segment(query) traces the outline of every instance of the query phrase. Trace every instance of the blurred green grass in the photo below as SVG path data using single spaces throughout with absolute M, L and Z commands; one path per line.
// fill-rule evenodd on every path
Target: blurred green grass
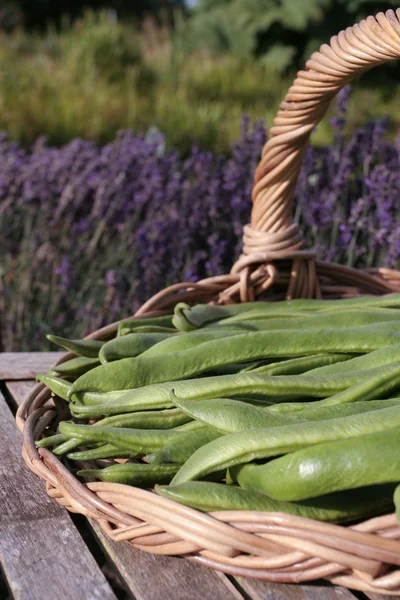
M 0 35 L 0 129 L 27 146 L 40 136 L 46 136 L 50 144 L 61 145 L 76 137 L 91 139 L 102 144 L 111 140 L 119 128 L 130 128 L 136 131 L 145 131 L 156 125 L 165 135 L 168 144 L 186 154 L 193 143 L 216 152 L 226 152 L 238 137 L 242 113 L 247 113 L 252 120 L 264 119 L 269 125 L 294 75 L 283 76 L 263 64 L 231 56 L 213 57 L 207 54 L 186 55 L 167 29 L 149 22 L 139 30 L 132 25 L 113 21 L 107 13 L 89 13 L 82 20 L 72 25 L 65 23 L 60 31 L 50 30 L 40 36 L 22 31 Z M 352 128 L 373 117 L 389 114 L 392 118 L 392 132 L 400 125 L 399 86 L 367 84 L 362 87 L 356 86 L 350 107 L 348 128 Z M 328 142 L 333 134 L 326 119 L 319 127 L 313 138 L 315 144 Z

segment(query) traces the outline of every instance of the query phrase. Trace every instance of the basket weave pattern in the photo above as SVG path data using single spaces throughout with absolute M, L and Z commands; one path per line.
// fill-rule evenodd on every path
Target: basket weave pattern
M 100 482 L 83 484 L 47 449 L 36 450 L 35 442 L 46 428 L 69 416 L 64 403 L 51 396 L 50 392 L 40 383 L 18 409 L 17 423 L 23 434 L 23 456 L 29 467 L 45 480 L 48 494 L 69 510 L 96 519 L 114 541 L 126 541 L 148 552 L 170 555 L 182 555 L 191 560 L 226 573 L 277 582 L 303 582 L 323 578 L 352 589 L 400 596 L 400 530 L 394 514 L 377 517 L 350 527 L 327 524 L 286 514 L 250 511 L 221 511 L 207 514 L 184 506 L 150 492 L 125 485 Z M 292 220 L 292 200 L 302 160 L 311 131 L 325 114 L 331 100 L 341 88 L 359 74 L 377 65 L 400 57 L 400 9 L 368 18 L 338 34 L 311 56 L 304 70 L 299 72 L 280 107 L 255 176 L 251 224 L 244 227 L 242 254 L 229 274 L 192 282 L 178 283 L 155 295 L 141 307 L 135 316 L 166 314 L 178 301 L 224 303 L 253 301 L 258 297 L 274 300 L 285 298 L 336 298 L 370 294 L 380 295 L 400 290 L 400 272 L 389 269 L 370 269 L 363 271 L 317 260 L 314 251 L 305 249 L 300 229 Z M 92 339 L 108 339 L 115 334 L 118 324 L 112 324 L 87 336 Z M 67 353 L 60 363 L 73 357 Z

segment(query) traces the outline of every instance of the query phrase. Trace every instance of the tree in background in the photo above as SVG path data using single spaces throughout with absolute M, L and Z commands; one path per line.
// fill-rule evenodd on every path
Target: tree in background
M 5 0 L 0 8 L 0 26 L 9 29 L 17 25 L 23 25 L 28 28 L 45 28 L 49 22 L 59 24 L 65 15 L 73 19 L 79 17 L 88 9 L 99 10 L 108 8 L 117 12 L 118 16 L 130 18 L 141 18 L 146 15 L 150 14 L 155 17 L 162 14 L 164 18 L 172 18 L 173 11 L 177 9 L 184 9 L 184 0 L 65 0 L 35 0 Z
M 375 1 L 371 0 L 199 0 L 189 15 L 189 23 L 179 35 L 184 38 L 187 48 L 193 50 L 206 49 L 215 54 L 232 53 L 243 58 L 256 57 L 280 71 L 284 71 L 290 67 L 298 68 L 303 65 L 306 58 L 324 42 L 327 42 L 332 35 L 369 15 L 392 8 L 397 8 L 398 0 Z

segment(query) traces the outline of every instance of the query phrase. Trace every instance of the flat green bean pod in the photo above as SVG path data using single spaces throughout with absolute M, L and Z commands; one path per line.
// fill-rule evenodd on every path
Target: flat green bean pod
M 219 330 L 197 330 L 186 333 L 181 333 L 177 335 L 171 336 L 163 341 L 151 347 L 143 353 L 143 357 L 146 357 L 158 355 L 158 356 L 174 352 L 180 352 L 194 348 L 206 342 L 243 334 L 243 331 L 239 329 L 226 330 Z
M 232 328 L 253 331 L 282 330 L 324 328 L 352 328 L 384 323 L 386 324 L 391 323 L 395 324 L 400 321 L 400 311 L 391 309 L 384 310 L 386 311 L 360 310 L 343 310 L 334 313 L 321 311 L 309 314 L 296 319 L 290 318 L 260 319 L 240 320 L 243 315 L 239 315 L 231 319 L 227 319 L 207 328 L 206 330 L 224 330 L 228 331 Z
M 123 358 L 131 357 L 135 357 L 141 354 L 153 346 L 175 334 L 165 333 L 132 333 L 119 337 L 115 338 L 105 343 L 100 350 L 99 355 L 99 359 L 102 364 L 119 360 Z
M 282 336 L 280 331 L 247 333 L 202 343 L 194 348 L 165 355 L 162 360 L 157 356 L 139 356 L 135 358 L 127 358 L 99 366 L 78 378 L 72 385 L 70 391 L 71 400 L 78 393 L 96 390 L 102 392 L 135 388 L 167 381 L 190 378 L 220 366 L 272 357 L 291 357 L 325 353 L 363 353 L 400 342 L 400 332 L 380 331 L 372 328 L 355 329 L 292 330 L 290 336 Z
M 202 429 L 202 430 L 207 429 L 207 426 L 199 421 L 192 420 L 188 422 L 178 426 L 173 430 L 187 432 Z
M 93 426 L 131 427 L 142 429 L 169 429 L 183 425 L 191 421 L 191 417 L 180 409 L 173 408 L 164 410 L 152 411 L 142 411 L 129 414 L 116 415 L 108 417 L 96 422 Z
M 163 446 L 165 442 L 175 436 L 180 435 L 180 432 L 175 430 L 149 430 L 111 427 L 95 427 L 88 425 L 78 425 L 71 422 L 60 422 L 59 427 L 60 433 L 72 438 L 81 439 L 83 443 L 99 442 L 112 444 L 113 446 L 139 454 L 145 454 L 157 450 Z
M 191 307 L 185 303 L 178 303 L 175 307 L 172 322 L 176 329 L 186 332 L 202 327 L 207 324 L 235 315 L 241 312 L 245 312 L 255 307 L 258 303 L 258 302 L 242 304 L 234 304 L 222 306 L 216 306 L 205 304 L 201 304 Z
M 155 464 L 177 464 L 181 466 L 199 448 L 220 437 L 223 434 L 210 427 L 204 426 L 200 429 L 183 432 L 180 436 L 167 441 L 163 447 L 150 457 L 148 457 L 151 462 Z
M 400 344 L 394 344 L 365 354 L 340 363 L 320 367 L 308 372 L 311 375 L 329 375 L 339 373 L 344 373 L 350 371 L 364 370 L 393 363 L 400 362 Z
M 79 356 L 91 358 L 97 358 L 100 349 L 105 342 L 97 340 L 69 340 L 65 338 L 49 334 L 46 336 L 50 341 Z
M 172 401 L 192 418 L 210 426 L 224 433 L 232 433 L 265 427 L 278 427 L 298 422 L 309 421 L 316 421 L 336 418 L 354 414 L 359 414 L 392 406 L 400 405 L 400 398 L 393 399 L 359 402 L 348 404 L 314 408 L 310 402 L 311 408 L 300 411 L 281 413 L 274 412 L 239 401 L 225 398 L 219 398 L 200 400 L 185 400 L 172 395 Z
M 40 382 L 44 383 L 52 392 L 64 400 L 69 401 L 69 392 L 72 384 L 68 381 L 54 376 L 46 375 L 39 375 L 35 378 Z M 89 405 L 93 404 L 95 405 L 118 399 L 126 392 L 126 390 L 118 391 L 116 390 L 105 393 L 93 391 L 87 391 L 85 395 L 85 402 Z M 75 399 L 79 401 L 79 395 Z
M 191 417 L 179 409 L 168 409 L 166 410 L 137 412 L 107 417 L 94 423 L 92 426 L 103 426 L 120 427 L 142 429 L 171 429 L 187 423 L 191 421 Z M 80 439 L 69 438 L 54 450 L 54 454 L 61 455 L 70 452 L 82 444 Z
M 396 320 L 396 321 L 391 320 L 391 321 L 380 322 L 374 324 L 374 327 L 383 331 L 384 330 L 392 331 L 396 332 L 400 331 L 400 322 Z
M 43 438 L 35 442 L 36 447 L 40 448 L 44 448 L 56 446 L 64 442 L 68 439 L 67 437 L 62 435 L 63 434 L 56 434 L 51 436 Z
M 190 457 L 177 474 L 171 483 L 176 484 L 195 479 L 199 479 L 212 472 L 259 459 L 263 459 L 284 454 L 325 442 L 338 440 L 381 432 L 400 427 L 400 406 L 393 406 L 388 408 L 361 414 L 356 414 L 318 422 L 318 426 L 313 422 L 301 422 L 280 427 L 253 429 L 251 435 L 246 431 L 226 435 L 209 443 L 198 450 Z
M 334 364 L 351 359 L 353 355 L 349 354 L 338 354 L 320 354 L 279 361 L 271 363 L 246 367 L 240 372 L 250 372 L 256 374 L 283 375 L 293 375 L 305 373 L 323 366 Z
M 68 400 L 68 394 L 72 384 L 65 380 L 57 377 L 46 375 L 38 375 L 36 378 L 37 381 L 41 382 L 47 386 L 52 392 L 64 400 Z
M 270 361 L 255 361 L 257 362 L 245 363 L 232 364 L 219 367 L 208 371 L 203 375 L 208 377 L 210 376 L 235 374 L 243 372 L 251 371 L 251 365 L 254 369 L 260 366 L 260 362 L 264 365 L 267 362 L 269 363 Z
M 126 335 L 132 333 L 161 333 L 176 334 L 180 333 L 178 330 L 172 327 L 155 326 L 147 325 L 142 326 L 123 329 L 123 333 L 120 335 Z
M 95 448 L 90 449 L 66 454 L 69 459 L 80 461 L 87 461 L 105 459 L 111 459 L 134 458 L 139 455 L 134 451 L 125 450 L 112 445 L 108 443 Z
M 96 358 L 89 358 L 81 356 L 76 357 L 71 359 L 60 364 L 53 366 L 47 375 L 54 376 L 60 375 L 69 376 L 78 376 L 86 372 L 99 365 L 100 361 Z
M 355 402 L 359 400 L 365 400 L 385 398 L 391 392 L 400 386 L 400 363 L 394 363 L 366 371 L 361 371 L 358 373 L 365 373 L 365 378 L 361 381 L 356 383 L 344 390 L 328 398 L 313 403 L 314 408 L 324 407 Z M 292 411 L 300 411 L 305 408 L 309 408 L 310 402 L 289 402 L 274 405 L 270 407 L 271 411 L 283 412 Z M 372 372 L 378 373 L 375 376 Z
M 347 492 L 336 493 L 317 498 L 295 503 L 274 500 L 262 492 L 219 483 L 191 481 L 182 484 L 165 486 L 155 485 L 155 491 L 159 494 L 185 505 L 204 511 L 211 512 L 223 510 L 244 510 L 274 512 L 283 512 L 321 521 L 338 523 L 351 521 L 384 513 L 393 509 L 393 485 L 387 485 L 373 486 Z
M 192 307 L 183 303 L 176 304 L 173 321 L 176 328 L 185 332 L 227 318 L 246 313 L 246 318 L 270 318 L 274 315 L 294 313 L 296 312 L 322 310 L 327 311 L 346 308 L 378 308 L 387 307 L 400 308 L 400 294 L 391 294 L 384 296 L 367 296 L 356 298 L 340 300 L 338 305 L 338 300 L 307 300 L 303 299 L 277 302 L 253 302 L 220 306 L 213 306 L 201 304 Z
M 117 336 L 122 336 L 131 333 L 139 327 L 162 327 L 173 328 L 172 321 L 172 315 L 167 315 L 163 316 L 144 318 L 137 318 L 123 321 L 119 323 Z
M 82 439 L 70 438 L 66 436 L 62 436 L 65 438 L 63 442 L 58 445 L 53 450 L 53 454 L 60 456 L 69 453 L 77 448 L 82 445 Z
M 301 311 L 304 315 L 295 315 L 305 317 L 304 311 L 311 315 L 311 311 L 315 311 L 327 313 L 334 312 L 338 310 L 376 310 L 377 313 L 382 311 L 387 314 L 390 314 L 388 309 L 398 309 L 400 306 L 400 294 L 392 294 L 384 296 L 376 296 L 364 297 L 336 300 L 296 300 L 270 303 L 265 307 L 263 303 L 257 303 L 249 310 L 243 310 L 226 318 L 225 323 L 235 321 L 254 320 L 270 318 L 272 314 L 277 315 L 282 314 L 282 316 L 290 315 L 290 311 Z M 191 315 L 189 320 L 193 321 Z M 241 306 L 245 307 L 246 303 Z
M 400 443 L 400 427 L 358 437 L 323 443 L 291 453 L 271 461 L 264 465 L 249 464 L 231 468 L 229 473 L 242 487 L 261 490 L 277 500 L 298 501 L 339 491 L 386 483 L 397 483 L 400 479 L 400 455 L 397 451 Z
M 207 377 L 202 379 L 192 379 L 181 381 L 172 381 L 147 386 L 129 391 L 123 395 L 119 391 L 119 397 L 115 400 L 96 405 L 71 405 L 71 411 L 74 416 L 81 418 L 91 418 L 139 411 L 173 407 L 170 394 L 172 388 L 178 397 L 189 399 L 203 399 L 215 397 L 236 397 L 251 402 L 264 400 L 267 404 L 273 402 L 286 401 L 287 397 L 300 398 L 306 397 L 323 398 L 334 395 L 364 380 L 376 382 L 377 375 L 396 371 L 391 364 L 386 367 L 354 372 L 350 372 L 344 375 L 340 373 L 329 376 L 312 376 L 308 375 L 286 376 L 254 375 L 250 372 L 231 375 Z M 89 391 L 84 393 L 76 393 L 77 400 L 86 402 L 86 394 L 92 395 L 94 393 Z
M 58 365 L 54 365 L 47 373 L 47 375 L 54 376 L 61 375 L 65 377 L 77 377 L 86 373 L 95 367 L 99 367 L 100 361 L 96 358 L 88 358 L 85 356 L 77 356 Z
M 119 483 L 131 485 L 143 488 L 152 488 L 157 483 L 169 483 L 172 478 L 179 469 L 179 465 L 157 465 L 141 463 L 127 463 L 113 465 L 100 469 L 86 469 L 78 471 L 78 476 L 93 477 L 106 482 Z

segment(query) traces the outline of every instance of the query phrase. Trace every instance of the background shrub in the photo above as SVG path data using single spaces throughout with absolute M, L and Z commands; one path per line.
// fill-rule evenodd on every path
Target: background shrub
M 213 55 L 209 51 L 199 50 L 191 52 L 169 26 L 160 24 L 153 19 L 142 20 L 139 28 L 115 18 L 115 13 L 108 11 L 99 13 L 87 12 L 78 20 L 65 22 L 59 29 L 50 28 L 44 33 L 16 29 L 10 34 L 0 33 L 0 130 L 6 131 L 10 139 L 18 140 L 25 146 L 33 144 L 37 138 L 45 135 L 50 145 L 63 145 L 78 137 L 102 144 L 112 141 L 120 128 L 145 132 L 154 125 L 163 132 L 167 145 L 187 156 L 194 142 L 205 150 L 227 153 L 239 135 L 241 115 L 246 112 L 254 122 L 261 118 L 270 124 L 294 74 L 281 75 L 275 68 L 280 60 L 276 54 L 273 67 L 266 65 L 263 59 L 256 60 L 230 51 Z M 354 102 L 349 109 L 347 134 L 370 118 L 390 114 L 392 118 L 392 140 L 400 123 L 400 98 L 398 85 L 377 85 L 378 74 L 372 82 L 367 73 L 356 86 Z M 328 144 L 332 139 L 332 131 L 325 121 L 319 128 L 314 138 L 314 144 Z M 192 37 L 190 21 L 177 19 L 178 27 Z
M 180 34 L 185 42 L 188 50 L 206 49 L 214 53 L 228 53 L 245 58 L 254 57 L 260 59 L 274 69 L 283 72 L 290 68 L 300 68 L 311 53 L 323 43 L 327 43 L 331 36 L 366 17 L 388 9 L 398 7 L 397 0 L 295 0 L 199 0 L 189 16 L 189 22 Z

